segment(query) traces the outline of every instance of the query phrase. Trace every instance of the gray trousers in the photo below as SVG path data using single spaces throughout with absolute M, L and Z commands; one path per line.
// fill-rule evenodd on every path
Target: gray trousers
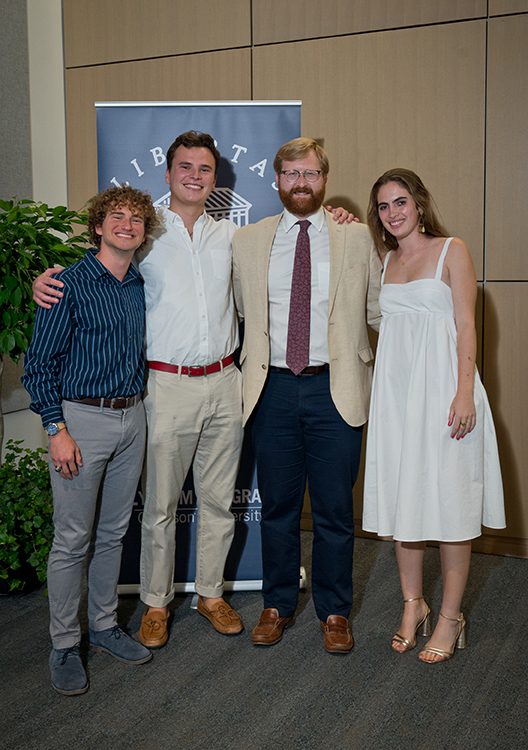
M 70 481 L 63 479 L 50 461 L 50 470 L 53 493 L 55 534 L 48 564 L 48 584 L 50 611 L 50 634 L 54 648 L 69 648 L 80 641 L 80 628 L 78 612 L 82 586 L 83 564 L 89 552 L 88 569 L 88 611 L 89 627 L 99 632 L 116 625 L 117 588 L 122 552 L 122 539 L 126 532 L 142 467 L 145 441 L 145 415 L 142 401 L 126 410 L 116 410 L 64 401 L 62 405 L 68 430 L 80 448 L 83 464 L 79 469 L 79 475 Z

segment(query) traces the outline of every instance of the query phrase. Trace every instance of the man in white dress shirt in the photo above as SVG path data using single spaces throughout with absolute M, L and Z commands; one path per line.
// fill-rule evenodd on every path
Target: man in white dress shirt
M 139 636 L 142 643 L 154 648 L 163 646 L 167 639 L 168 605 L 174 596 L 175 516 L 182 487 L 192 464 L 198 505 L 196 573 L 199 612 L 210 620 L 219 633 L 237 634 L 244 628 L 238 614 L 222 600 L 224 566 L 234 534 L 234 519 L 231 510 L 243 436 L 241 396 L 241 375 L 231 357 L 238 344 L 238 328 L 231 283 L 231 238 L 237 227 L 229 220 L 216 221 L 205 213 L 204 205 L 214 187 L 220 156 L 210 135 L 190 131 L 179 136 L 168 150 L 166 176 L 171 192 L 169 207 L 159 209 L 160 225 L 138 257 L 140 271 L 145 280 L 149 374 L 145 398 L 148 426 L 145 505 L 142 521 L 141 574 L 141 599 L 148 606 L 143 616 Z

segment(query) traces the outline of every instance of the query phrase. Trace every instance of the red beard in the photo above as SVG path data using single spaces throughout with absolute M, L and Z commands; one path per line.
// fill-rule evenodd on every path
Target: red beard
M 288 191 L 283 190 L 279 183 L 279 196 L 285 208 L 291 213 L 296 216 L 308 216 L 316 213 L 323 203 L 325 194 L 325 184 L 315 193 L 309 185 L 301 187 L 294 186 Z

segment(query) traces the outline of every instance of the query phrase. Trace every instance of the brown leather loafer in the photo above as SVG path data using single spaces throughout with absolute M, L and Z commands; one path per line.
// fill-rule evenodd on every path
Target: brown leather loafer
M 138 637 L 139 641 L 145 646 L 151 649 L 160 648 L 167 642 L 168 636 L 167 625 L 169 614 L 165 614 L 161 611 L 147 609 L 142 617 Z
M 218 602 L 209 607 L 205 603 L 202 597 L 199 595 L 197 606 L 198 612 L 209 620 L 215 629 L 222 634 L 229 635 L 235 635 L 239 633 L 243 630 L 243 624 L 237 612 L 231 608 L 223 601 Z
M 253 628 L 251 638 L 253 645 L 272 645 L 280 641 L 284 630 L 294 625 L 295 621 L 295 616 L 285 617 L 279 617 L 278 609 L 271 608 L 263 610 L 257 625 Z
M 332 615 L 327 618 L 326 623 L 321 621 L 321 629 L 324 633 L 324 646 L 327 651 L 331 653 L 347 653 L 354 647 L 354 642 L 347 618 L 336 615 Z

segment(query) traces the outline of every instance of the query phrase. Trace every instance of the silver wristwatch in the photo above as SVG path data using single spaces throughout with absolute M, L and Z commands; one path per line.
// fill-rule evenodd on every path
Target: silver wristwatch
M 49 436 L 53 436 L 59 433 L 61 430 L 66 428 L 65 422 L 61 422 L 57 423 L 49 423 L 45 429 L 48 435 Z

